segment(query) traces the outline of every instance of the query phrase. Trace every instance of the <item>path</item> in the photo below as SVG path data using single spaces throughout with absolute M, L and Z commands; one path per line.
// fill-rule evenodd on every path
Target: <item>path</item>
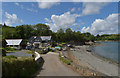
M 81 76 L 75 72 L 71 69 L 67 67 L 61 63 L 58 57 L 58 53 L 54 53 L 50 52 L 48 54 L 42 55 L 41 55 L 43 58 L 45 62 L 44 63 L 40 72 L 38 72 L 37 77 L 40 76 Z

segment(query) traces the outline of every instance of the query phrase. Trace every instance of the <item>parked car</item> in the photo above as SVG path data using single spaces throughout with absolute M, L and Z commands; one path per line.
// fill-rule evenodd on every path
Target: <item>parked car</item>
M 27 51 L 28 50 L 31 50 L 32 48 L 32 46 L 26 46 Z

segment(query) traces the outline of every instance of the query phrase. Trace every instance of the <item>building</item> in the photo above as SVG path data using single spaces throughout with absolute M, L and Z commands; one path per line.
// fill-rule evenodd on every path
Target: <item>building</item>
M 22 39 L 5 39 L 6 43 L 7 43 L 6 46 L 10 46 L 11 48 L 20 49 L 21 49 L 21 47 Z
M 31 46 L 35 48 L 48 47 L 50 46 L 51 38 L 51 36 L 34 36 L 30 38 L 27 44 L 29 46 Z

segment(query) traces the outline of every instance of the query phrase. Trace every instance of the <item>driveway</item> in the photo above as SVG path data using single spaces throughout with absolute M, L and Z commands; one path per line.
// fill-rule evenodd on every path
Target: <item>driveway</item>
M 57 53 L 49 52 L 48 54 L 42 55 L 41 55 L 43 58 L 45 62 L 44 63 L 41 70 L 38 72 L 36 76 L 38 77 L 41 76 L 81 76 L 79 74 L 75 72 L 71 69 L 67 67 L 61 63 L 58 57 L 59 54 Z

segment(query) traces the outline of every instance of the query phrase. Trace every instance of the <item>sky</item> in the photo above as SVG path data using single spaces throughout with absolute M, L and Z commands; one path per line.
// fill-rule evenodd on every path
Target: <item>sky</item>
M 116 2 L 3 2 L 2 5 L 2 23 L 5 23 L 10 26 L 16 26 L 25 24 L 29 24 L 33 25 L 35 24 L 42 23 L 50 26 L 50 29 L 55 32 L 61 28 L 65 30 L 65 29 L 70 28 L 74 31 L 81 31 L 82 33 L 89 32 L 94 35 L 100 34 L 114 34 L 118 33 L 118 3 Z

